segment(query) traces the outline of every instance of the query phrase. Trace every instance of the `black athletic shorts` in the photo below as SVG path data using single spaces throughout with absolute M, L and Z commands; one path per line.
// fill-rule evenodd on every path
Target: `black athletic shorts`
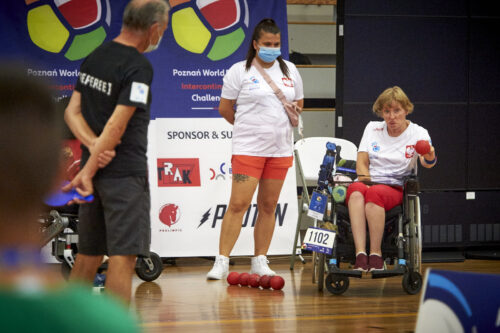
M 94 191 L 94 198 L 93 202 L 81 205 L 79 211 L 79 222 L 78 229 L 79 239 L 78 252 L 87 255 L 132 255 L 149 256 L 151 236 L 150 219 L 150 198 L 148 181 L 146 177 L 129 176 L 129 177 L 97 179 L 93 181 Z

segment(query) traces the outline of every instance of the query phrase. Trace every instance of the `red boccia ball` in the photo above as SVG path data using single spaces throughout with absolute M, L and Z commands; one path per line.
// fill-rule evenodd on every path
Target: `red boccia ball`
M 277 290 L 281 290 L 284 286 L 285 282 L 283 278 L 280 276 L 273 276 L 270 280 L 270 284 L 272 289 Z
M 428 141 L 426 140 L 418 140 L 415 146 L 415 150 L 416 150 L 418 154 L 423 155 L 429 153 L 431 149 L 431 147 Z
M 241 273 L 239 276 L 239 284 L 242 286 L 248 286 L 248 280 L 250 275 L 247 273 Z
M 259 288 L 260 284 L 259 285 L 260 276 L 257 274 L 252 274 L 249 276 L 248 283 L 249 285 L 254 288 Z
M 227 277 L 227 282 L 231 285 L 235 285 L 239 284 L 239 276 L 240 274 L 236 272 L 231 272 Z
M 271 277 L 267 275 L 262 275 L 264 276 L 260 277 L 259 283 L 262 288 L 265 289 L 269 289 L 271 287 L 270 283 Z

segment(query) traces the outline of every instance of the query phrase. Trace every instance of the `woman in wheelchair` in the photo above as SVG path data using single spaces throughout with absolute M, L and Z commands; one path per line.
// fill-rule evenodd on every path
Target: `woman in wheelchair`
M 373 106 L 373 112 L 384 121 L 370 121 L 366 127 L 358 149 L 356 169 L 359 180 L 348 187 L 346 198 L 354 241 L 356 254 L 354 269 L 364 271 L 384 270 L 384 264 L 381 247 L 384 230 L 386 212 L 401 204 L 403 199 L 403 177 L 410 175 L 411 171 L 416 169 L 418 158 L 423 167 L 432 168 L 436 163 L 436 153 L 427 130 L 405 118 L 412 112 L 414 107 L 407 96 L 400 87 L 396 86 L 387 89 L 379 95 Z M 369 257 L 366 251 L 366 240 L 367 224 L 369 229 L 370 245 Z

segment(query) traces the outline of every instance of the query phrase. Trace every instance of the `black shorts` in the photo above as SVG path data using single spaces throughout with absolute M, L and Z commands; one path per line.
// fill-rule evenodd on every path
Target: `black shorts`
M 94 189 L 94 198 L 93 202 L 81 205 L 79 211 L 79 222 L 78 229 L 79 239 L 78 252 L 87 255 L 132 255 L 149 256 L 151 236 L 150 219 L 150 198 L 148 181 L 146 177 L 129 176 L 129 177 L 97 179 L 93 181 Z

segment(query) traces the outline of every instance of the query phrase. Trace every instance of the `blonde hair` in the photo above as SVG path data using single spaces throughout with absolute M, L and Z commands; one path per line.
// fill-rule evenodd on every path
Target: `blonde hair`
M 414 105 L 411 102 L 407 96 L 401 88 L 397 86 L 393 86 L 395 87 L 388 88 L 381 93 L 373 105 L 372 110 L 377 116 L 382 117 L 382 112 L 384 107 L 391 104 L 394 101 L 400 103 L 403 108 L 410 114 L 413 112 Z

